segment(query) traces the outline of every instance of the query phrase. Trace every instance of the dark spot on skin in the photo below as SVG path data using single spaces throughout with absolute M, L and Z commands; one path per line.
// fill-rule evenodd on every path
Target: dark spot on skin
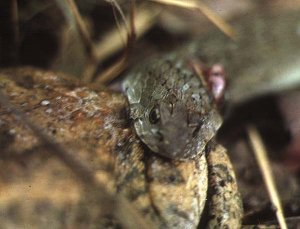
M 222 219 L 221 217 L 217 217 L 216 219 L 219 225 L 221 223 Z
M 216 164 L 218 165 L 209 166 L 208 169 L 211 170 L 215 171 L 210 173 L 214 176 L 218 176 L 221 180 L 227 181 L 226 182 L 230 183 L 234 182 L 234 180 L 232 176 L 231 177 L 230 172 L 227 166 L 223 164 Z
M 54 129 L 51 131 L 52 135 L 56 135 L 57 131 L 58 130 Z
M 176 181 L 176 176 L 172 175 L 170 175 L 169 178 L 170 183 L 172 183 Z
M 156 171 L 156 174 L 153 175 L 153 182 L 154 180 L 162 184 L 174 185 L 175 186 L 179 184 L 181 184 L 185 182 L 185 179 L 183 178 L 181 173 L 175 168 L 174 168 L 170 170 L 172 171 L 165 171 L 159 170 L 161 171 Z
M 219 182 L 219 186 L 224 187 L 225 185 L 225 181 L 223 180 Z

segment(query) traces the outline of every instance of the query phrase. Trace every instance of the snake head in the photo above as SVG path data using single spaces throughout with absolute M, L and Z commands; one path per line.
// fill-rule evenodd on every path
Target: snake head
M 173 159 L 184 160 L 191 159 L 204 152 L 205 146 L 215 135 L 222 122 L 222 120 L 214 104 L 214 100 L 197 75 L 188 71 L 182 71 L 181 68 L 176 68 L 168 62 L 167 64 L 152 64 L 145 73 L 137 72 L 127 79 L 123 85 L 130 105 L 131 117 L 133 120 L 136 133 L 145 144 L 153 151 L 165 157 Z
M 218 112 L 214 109 L 209 110 L 204 114 L 198 112 L 194 110 L 189 110 L 184 101 L 180 100 L 170 103 L 170 99 L 166 98 L 158 102 L 145 112 L 142 117 L 135 120 L 134 125 L 137 132 L 144 143 L 153 151 L 168 158 L 184 160 L 193 158 L 204 151 L 204 149 L 208 141 L 215 135 L 217 130 L 220 126 L 222 121 Z

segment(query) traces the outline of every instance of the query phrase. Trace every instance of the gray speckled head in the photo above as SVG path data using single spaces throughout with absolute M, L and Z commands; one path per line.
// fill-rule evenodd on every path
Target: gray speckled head
M 221 118 L 213 103 L 212 98 L 198 76 L 191 71 L 183 69 L 175 59 L 165 58 L 148 63 L 135 70 L 124 82 L 123 87 L 128 99 L 130 106 L 130 115 L 134 122 L 136 132 L 143 142 L 153 151 L 169 158 L 176 159 L 190 159 L 202 152 L 206 144 L 216 133 L 222 122 Z

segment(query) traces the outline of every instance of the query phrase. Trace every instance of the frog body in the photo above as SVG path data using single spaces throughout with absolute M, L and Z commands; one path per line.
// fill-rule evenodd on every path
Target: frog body
M 101 90 L 97 91 L 81 86 L 80 82 L 57 73 L 43 71 L 31 68 L 19 68 L 0 71 L 0 85 L 12 104 L 28 115 L 32 121 L 41 127 L 46 134 L 63 146 L 67 146 L 71 156 L 83 162 L 93 173 L 110 194 L 126 197 L 130 205 L 139 212 L 140 219 L 152 222 L 155 228 L 198 228 L 199 222 L 207 218 L 206 226 L 221 228 L 239 228 L 242 209 L 234 173 L 224 148 L 212 139 L 206 144 L 203 150 L 191 159 L 180 160 L 163 157 L 142 146 L 141 141 L 129 125 L 128 117 L 125 111 L 129 106 L 124 95 Z M 18 228 L 25 224 L 32 228 L 44 228 L 54 224 L 59 228 L 67 226 L 78 227 L 119 228 L 125 223 L 112 217 L 117 210 L 117 205 L 110 214 L 106 204 L 94 200 L 104 195 L 101 191 L 91 190 L 86 183 L 82 182 L 76 167 L 72 170 L 51 152 L 42 147 L 42 143 L 32 131 L 13 117 L 6 107 L 0 106 L 1 120 L 0 130 L 2 138 L 7 140 L 2 142 L 0 163 L 4 172 L 0 174 L 0 181 L 3 192 L 13 195 L 1 195 L 0 202 L 1 215 L 0 221 L 3 228 L 12 227 Z M 103 219 L 103 213 L 103 209 L 108 215 Z M 208 216 L 203 213 L 206 205 Z M 130 213 L 127 209 L 123 209 L 124 213 Z M 134 228 L 140 228 L 137 224 Z M 13 208 L 15 213 L 11 214 Z

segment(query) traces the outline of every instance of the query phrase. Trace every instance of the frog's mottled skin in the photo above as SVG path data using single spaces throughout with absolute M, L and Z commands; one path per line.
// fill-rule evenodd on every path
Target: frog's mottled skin
M 131 129 L 126 111 L 129 106 L 124 95 L 101 89 L 98 91 L 82 86 L 80 82 L 57 73 L 43 71 L 32 68 L 17 68 L 0 71 L 0 88 L 3 94 L 9 97 L 10 103 L 26 115 L 52 139 L 68 149 L 70 157 L 77 159 L 90 169 L 99 182 L 110 194 L 125 197 L 130 205 L 140 213 L 132 220 L 129 228 L 141 228 L 137 221 L 146 221 L 148 228 L 174 228 L 197 229 L 200 221 L 209 220 L 207 225 L 219 228 L 239 228 L 242 211 L 234 174 L 224 148 L 210 140 L 205 149 L 192 160 L 170 160 L 155 153 L 142 146 L 135 133 Z M 86 178 L 82 183 L 76 165 L 72 170 L 48 148 L 29 128 L 13 116 L 5 106 L 0 106 L 0 183 L 1 189 L 0 202 L 0 228 L 21 228 L 25 225 L 29 228 L 63 228 L 124 228 L 127 224 L 118 218 L 114 218 L 116 212 L 123 212 L 123 220 L 133 217 L 128 208 L 120 206 L 116 203 L 109 203 L 109 198 L 104 193 L 87 185 Z M 208 217 L 203 213 L 205 204 L 208 208 Z
M 127 95 L 130 105 L 131 117 L 134 121 L 134 126 L 137 133 L 143 142 L 153 151 L 169 158 L 182 160 L 193 158 L 203 151 L 206 144 L 216 133 L 221 124 L 221 117 L 213 104 L 213 100 L 200 78 L 187 68 L 183 68 L 183 64 L 175 58 L 171 56 L 163 59 L 155 60 L 145 65 L 143 70 L 139 69 L 130 75 L 124 83 L 124 89 Z
M 203 172 L 204 177 L 208 175 L 208 218 L 206 225 L 210 228 L 239 228 L 241 224 L 242 210 L 241 202 L 239 193 L 237 189 L 236 181 L 232 166 L 226 154 L 226 150 L 221 146 L 215 143 L 212 139 L 215 135 L 222 122 L 221 118 L 214 103 L 213 99 L 207 90 L 204 82 L 186 66 L 188 66 L 183 57 L 180 62 L 173 56 L 168 56 L 163 58 L 148 62 L 143 66 L 133 72 L 124 83 L 124 89 L 127 95 L 130 106 L 130 113 L 133 120 L 136 132 L 143 142 L 153 151 L 165 157 L 173 159 L 173 164 L 177 161 L 196 161 L 201 159 L 202 167 L 208 166 L 208 174 Z M 152 191 L 156 189 L 156 196 L 160 196 L 157 202 L 163 203 L 164 196 L 173 194 L 170 187 L 165 190 L 164 187 L 168 187 L 164 182 L 151 182 L 150 186 Z M 186 214 L 186 212 L 168 212 L 169 205 L 177 202 L 167 201 L 163 208 L 158 208 L 164 218 L 171 222 L 170 218 L 181 215 Z M 205 202 L 201 201 L 200 205 L 199 209 L 203 209 Z M 171 162 L 165 162 L 165 167 Z M 166 176 L 161 170 L 162 177 Z M 176 226 L 168 224 L 172 228 Z

